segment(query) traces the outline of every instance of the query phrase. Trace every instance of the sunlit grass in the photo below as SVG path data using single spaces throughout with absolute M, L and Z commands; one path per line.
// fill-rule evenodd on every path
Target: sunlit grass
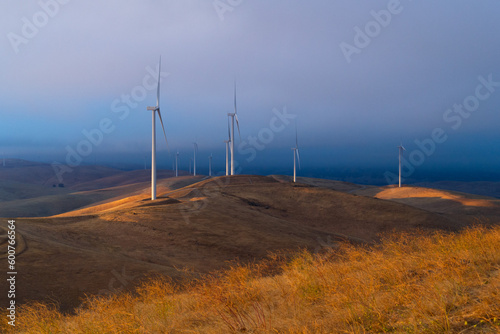
M 90 299 L 74 316 L 65 316 L 47 306 L 38 304 L 24 307 L 19 310 L 16 331 L 20 333 L 224 333 L 239 332 L 262 333 L 500 333 L 500 227 L 489 228 L 475 227 L 456 234 L 437 233 L 431 234 L 398 234 L 387 237 L 378 245 L 371 247 L 344 244 L 332 251 L 317 255 L 304 251 L 284 263 L 281 256 L 260 265 L 237 266 L 220 275 L 213 275 L 188 285 L 177 286 L 165 280 L 156 279 L 139 288 L 136 293 Z M 280 267 L 279 274 L 269 275 L 270 269 Z M 3 316 L 2 331 L 10 330 Z

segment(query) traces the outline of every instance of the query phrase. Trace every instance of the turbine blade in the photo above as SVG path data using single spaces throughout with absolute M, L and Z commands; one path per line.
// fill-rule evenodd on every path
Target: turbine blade
M 235 118 L 236 122 L 239 135 L 240 140 L 241 142 L 241 136 L 239 124 L 239 120 L 237 114 L 235 114 Z
M 236 94 L 236 80 L 234 83 L 234 111 L 236 115 L 237 113 L 237 109 Z
M 240 141 L 241 143 L 241 136 L 239 124 L 239 120 L 237 114 L 236 89 L 236 81 L 235 79 L 234 86 L 234 110 L 235 118 L 239 135 Z
M 230 120 L 229 116 L 227 117 L 228 121 L 228 139 L 230 142 L 231 138 L 231 134 L 230 125 Z
M 160 104 L 160 81 L 161 65 L 161 57 L 160 55 L 159 66 L 158 78 L 157 95 L 157 102 L 156 107 L 159 108 Z
M 300 150 L 296 149 L 298 164 L 299 169 L 301 169 L 300 156 L 299 151 Z
M 296 137 L 296 147 L 298 150 L 298 137 L 297 126 L 295 123 Z
M 168 143 L 165 130 L 161 115 L 159 107 L 157 110 L 158 114 L 161 124 L 163 131 L 167 146 L 168 151 L 169 149 Z

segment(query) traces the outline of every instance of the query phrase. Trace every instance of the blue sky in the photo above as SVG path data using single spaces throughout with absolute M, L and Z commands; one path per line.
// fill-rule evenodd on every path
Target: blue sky
M 214 163 L 223 166 L 227 121 L 226 114 L 232 111 L 234 79 L 237 83 L 241 138 L 237 158 L 248 171 L 264 166 L 285 170 L 291 161 L 295 132 L 294 120 L 270 130 L 277 112 L 296 115 L 304 170 L 319 167 L 388 168 L 397 163 L 397 146 L 401 139 L 407 149 L 406 158 L 417 170 L 452 169 L 496 171 L 500 165 L 500 140 L 498 134 L 500 119 L 500 3 L 494 0 L 401 1 L 268 1 L 261 0 L 95 1 L 59 0 L 23 1 L 5 0 L 0 6 L 1 77 L 0 82 L 0 151 L 8 156 L 65 163 L 69 147 L 75 150 L 86 137 L 82 132 L 98 129 L 102 120 L 110 120 L 108 131 L 91 146 L 92 153 L 82 157 L 84 162 L 115 160 L 143 163 L 144 157 L 150 154 L 151 116 L 146 107 L 155 104 L 155 89 L 144 89 L 150 72 L 156 71 L 159 55 L 162 59 L 161 107 L 171 151 L 180 150 L 187 160 L 194 140 L 198 141 L 202 156 L 214 153 Z M 429 142 L 435 129 L 443 129 L 442 141 L 422 149 L 416 142 Z M 160 161 L 167 167 L 171 161 L 158 131 Z M 471 111 L 455 111 L 454 104 L 466 104 Z M 123 96 L 132 97 L 125 111 Z M 250 137 L 260 138 L 257 146 L 250 144 Z

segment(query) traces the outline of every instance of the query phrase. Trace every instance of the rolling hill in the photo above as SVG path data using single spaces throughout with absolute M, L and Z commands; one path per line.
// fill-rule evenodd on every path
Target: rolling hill
M 61 181 L 57 178 L 55 170 L 51 164 L 34 162 L 18 159 L 6 159 L 6 166 L 0 165 L 0 181 L 13 181 L 26 184 L 40 185 L 50 187 L 59 186 L 70 187 L 76 184 L 107 177 L 122 173 L 122 170 L 99 166 L 80 166 L 71 168 L 71 172 L 63 173 Z
M 129 196 L 138 192 L 147 192 L 150 176 L 150 170 L 123 171 L 99 166 L 81 166 L 73 168 L 72 172 L 64 174 L 63 184 L 60 184 L 51 165 L 47 164 L 15 159 L 6 159 L 6 167 L 0 166 L 0 217 L 43 217 L 55 215 L 91 205 L 103 201 Z M 158 172 L 158 178 L 168 178 L 174 175 L 172 171 L 163 170 Z M 181 171 L 180 176 L 188 174 Z
M 438 230 L 457 231 L 473 222 L 480 215 L 488 216 L 492 224 L 500 218 L 498 200 L 484 197 L 415 188 L 378 188 L 325 180 L 300 178 L 298 184 L 289 183 L 288 177 L 241 176 L 210 178 L 185 176 L 177 178 L 163 178 L 159 180 L 159 199 L 153 203 L 149 199 L 149 182 L 141 182 L 145 176 L 139 172 L 112 175 L 72 186 L 73 192 L 12 201 L 34 208 L 51 208 L 55 215 L 44 217 L 16 218 L 18 231 L 26 242 L 26 249 L 18 256 L 19 303 L 29 300 L 57 301 L 63 310 L 75 308 L 86 294 L 104 294 L 132 288 L 148 276 L 159 274 L 182 280 L 229 266 L 234 261 L 245 263 L 262 259 L 272 252 L 285 252 L 305 248 L 315 252 L 327 247 L 335 247 L 337 241 L 346 240 L 356 243 L 372 243 L 388 232 L 420 229 L 429 231 Z M 99 189 L 115 183 L 122 185 Z

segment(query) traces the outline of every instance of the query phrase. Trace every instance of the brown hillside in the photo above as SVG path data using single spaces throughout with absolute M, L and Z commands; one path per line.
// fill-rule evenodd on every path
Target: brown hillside
M 477 223 L 488 224 L 490 223 L 495 224 L 500 223 L 500 200 L 496 198 L 471 194 L 460 192 L 417 187 L 405 186 L 401 188 L 391 186 L 381 187 L 354 184 L 331 180 L 322 180 L 307 178 L 299 178 L 300 182 L 307 184 L 341 191 L 356 195 L 377 198 L 396 202 L 448 217 L 450 219 L 458 224 L 467 225 Z M 286 183 L 286 177 L 274 177 Z
M 0 180 L 7 180 L 22 183 L 41 185 L 51 187 L 60 183 L 51 164 L 32 162 L 16 159 L 6 159 L 6 166 L 0 165 Z M 81 183 L 122 173 L 122 171 L 111 168 L 99 166 L 79 166 L 70 169 L 73 171 L 62 174 L 62 183 L 66 187 L 70 187 L 76 184 Z
M 280 182 L 270 177 L 247 176 L 213 178 L 189 186 L 190 179 L 164 180 L 156 202 L 149 201 L 148 186 L 137 188 L 134 197 L 124 196 L 123 186 L 100 191 L 120 191 L 119 199 L 80 211 L 70 212 L 60 217 L 17 219 L 18 233 L 23 235 L 27 248 L 18 258 L 18 301 L 22 303 L 30 299 L 59 301 L 63 309 L 75 307 L 84 294 L 104 293 L 134 286 L 146 275 L 158 273 L 177 278 L 186 276 L 176 268 L 187 268 L 195 273 L 205 273 L 228 265 L 228 261 L 239 260 L 245 262 L 261 259 L 270 252 L 306 248 L 316 251 L 324 247 L 334 247 L 337 240 L 351 240 L 355 242 L 370 242 L 378 240 L 379 235 L 394 230 L 408 230 L 412 228 L 458 230 L 464 224 L 454 222 L 446 217 L 400 203 L 356 195 L 315 186 Z M 189 185 L 183 188 L 173 189 L 184 183 Z
M 151 179 L 151 169 L 146 170 L 140 170 L 126 171 L 108 176 L 103 178 L 93 179 L 89 181 L 76 184 L 71 187 L 72 190 L 78 190 L 82 191 L 100 189 L 120 186 L 138 183 L 149 183 Z M 160 179 L 170 178 L 175 176 L 175 172 L 170 170 L 157 170 L 157 178 Z M 179 176 L 186 176 L 189 174 L 184 171 L 179 171 Z
M 150 181 L 135 183 L 151 175 L 146 171 L 137 171 L 133 173 L 126 172 L 76 185 L 70 188 L 46 187 L 41 185 L 22 183 L 13 183 L 9 181 L 0 181 L 0 217 L 43 217 L 56 215 L 84 208 L 103 204 L 140 194 L 147 194 L 150 190 Z M 176 189 L 201 180 L 203 176 L 197 177 L 187 176 L 176 178 L 161 180 L 161 176 L 171 176 L 171 171 L 158 171 L 159 186 L 165 191 L 169 189 Z M 116 180 L 119 186 L 107 187 Z M 80 186 L 84 189 L 89 188 L 93 190 L 79 191 Z M 89 212 L 95 212 L 92 208 Z

